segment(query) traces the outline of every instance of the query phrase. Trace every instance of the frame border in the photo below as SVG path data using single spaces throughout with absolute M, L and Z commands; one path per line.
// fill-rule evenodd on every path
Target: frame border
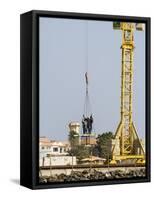
M 58 188 L 84 186 L 109 185 L 114 184 L 123 184 L 130 183 L 151 182 L 151 18 L 147 17 L 128 16 L 96 14 L 67 12 L 49 11 L 32 10 L 32 11 L 22 14 L 20 18 L 20 56 L 21 60 L 20 65 L 21 68 L 20 73 L 20 93 L 21 91 L 20 100 L 21 103 L 20 108 L 20 122 L 21 126 L 20 133 L 21 133 L 20 140 L 20 184 L 29 188 L 33 189 Z M 98 181 L 94 181 L 62 183 L 40 184 L 39 181 L 39 17 L 63 18 L 70 19 L 88 20 L 111 21 L 124 21 L 146 23 L 145 40 L 146 44 L 145 45 L 145 85 L 146 90 L 145 93 L 145 101 L 146 117 L 145 121 L 146 143 L 145 147 L 146 149 L 146 174 L 147 174 L 145 178 L 133 178 L 116 180 Z

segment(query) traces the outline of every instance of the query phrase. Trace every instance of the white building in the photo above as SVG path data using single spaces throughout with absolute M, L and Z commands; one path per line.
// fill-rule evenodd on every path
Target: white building
M 55 165 L 53 166 L 62 165 L 75 165 L 76 163 L 76 157 L 74 156 L 68 156 L 68 151 L 70 148 L 70 146 L 68 142 L 64 142 L 52 141 L 45 137 L 40 137 L 39 146 L 39 162 L 40 166 L 46 166 Z
M 69 132 L 73 131 L 77 133 L 79 136 L 80 132 L 80 123 L 76 122 L 70 122 L 68 126 L 69 126 Z
M 47 157 L 47 154 L 55 155 L 59 156 L 57 155 L 68 155 L 69 145 L 68 143 L 64 142 L 62 142 L 52 141 L 45 137 L 41 137 L 40 140 L 39 144 L 40 152 L 40 158 L 45 157 Z

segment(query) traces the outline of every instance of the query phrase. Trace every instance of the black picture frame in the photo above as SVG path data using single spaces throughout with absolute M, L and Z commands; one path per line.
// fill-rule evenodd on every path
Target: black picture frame
M 151 39 L 150 29 L 151 23 L 149 17 L 118 16 L 114 15 L 93 14 L 85 13 L 79 13 L 47 11 L 32 10 L 26 13 L 20 15 L 20 21 L 20 103 L 21 101 L 20 108 L 20 185 L 33 189 L 40 189 L 51 188 L 84 186 L 103 185 L 116 184 L 131 183 L 150 182 L 150 162 L 151 158 L 150 153 L 151 139 L 150 141 L 151 125 L 151 101 L 150 103 L 151 96 L 150 92 L 151 84 L 150 78 L 151 74 L 150 69 L 151 49 L 150 51 Z M 145 85 L 146 91 L 145 99 L 146 105 L 146 122 L 145 120 L 146 128 L 146 177 L 144 178 L 123 179 L 117 180 L 109 180 L 101 182 L 100 181 L 84 182 L 59 183 L 49 184 L 40 184 L 38 180 L 39 164 L 39 25 L 38 20 L 41 16 L 46 17 L 73 19 L 97 20 L 110 21 L 120 21 L 142 23 L 146 23 L 146 42 L 145 46 L 146 52 L 146 71 L 145 77 L 146 87 Z

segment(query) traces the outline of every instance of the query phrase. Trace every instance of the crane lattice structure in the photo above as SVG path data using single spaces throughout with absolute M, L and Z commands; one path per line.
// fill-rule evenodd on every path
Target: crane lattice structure
M 133 80 L 134 48 L 134 30 L 143 30 L 143 28 L 142 24 L 138 24 L 125 22 L 114 22 L 113 24 L 113 28 L 122 31 L 122 47 L 121 45 L 122 53 L 122 60 L 121 81 L 121 119 L 118 127 L 116 131 L 114 140 L 112 148 L 112 159 L 111 163 L 117 163 L 117 161 L 120 161 L 130 159 L 134 159 L 136 163 L 137 162 L 145 162 L 145 154 L 144 149 L 139 138 L 135 127 L 133 122 L 132 115 L 132 102 Z

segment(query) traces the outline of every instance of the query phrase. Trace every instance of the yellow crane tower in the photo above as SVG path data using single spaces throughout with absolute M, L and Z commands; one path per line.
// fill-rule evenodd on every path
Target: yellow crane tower
M 143 24 L 139 24 L 124 22 L 113 22 L 113 28 L 117 30 L 121 30 L 122 32 L 122 44 L 121 48 L 122 50 L 122 57 L 121 84 L 121 119 L 117 129 L 115 135 L 112 146 L 112 158 L 111 163 L 116 163 L 119 161 L 127 160 L 129 159 L 133 159 L 135 163 L 136 162 L 140 162 L 144 163 L 145 161 L 145 154 L 143 146 L 139 138 L 133 122 L 132 115 L 132 96 L 133 86 L 132 88 L 133 82 L 133 72 L 134 58 L 133 60 L 134 54 L 134 30 L 138 30 L 142 31 L 143 29 Z

